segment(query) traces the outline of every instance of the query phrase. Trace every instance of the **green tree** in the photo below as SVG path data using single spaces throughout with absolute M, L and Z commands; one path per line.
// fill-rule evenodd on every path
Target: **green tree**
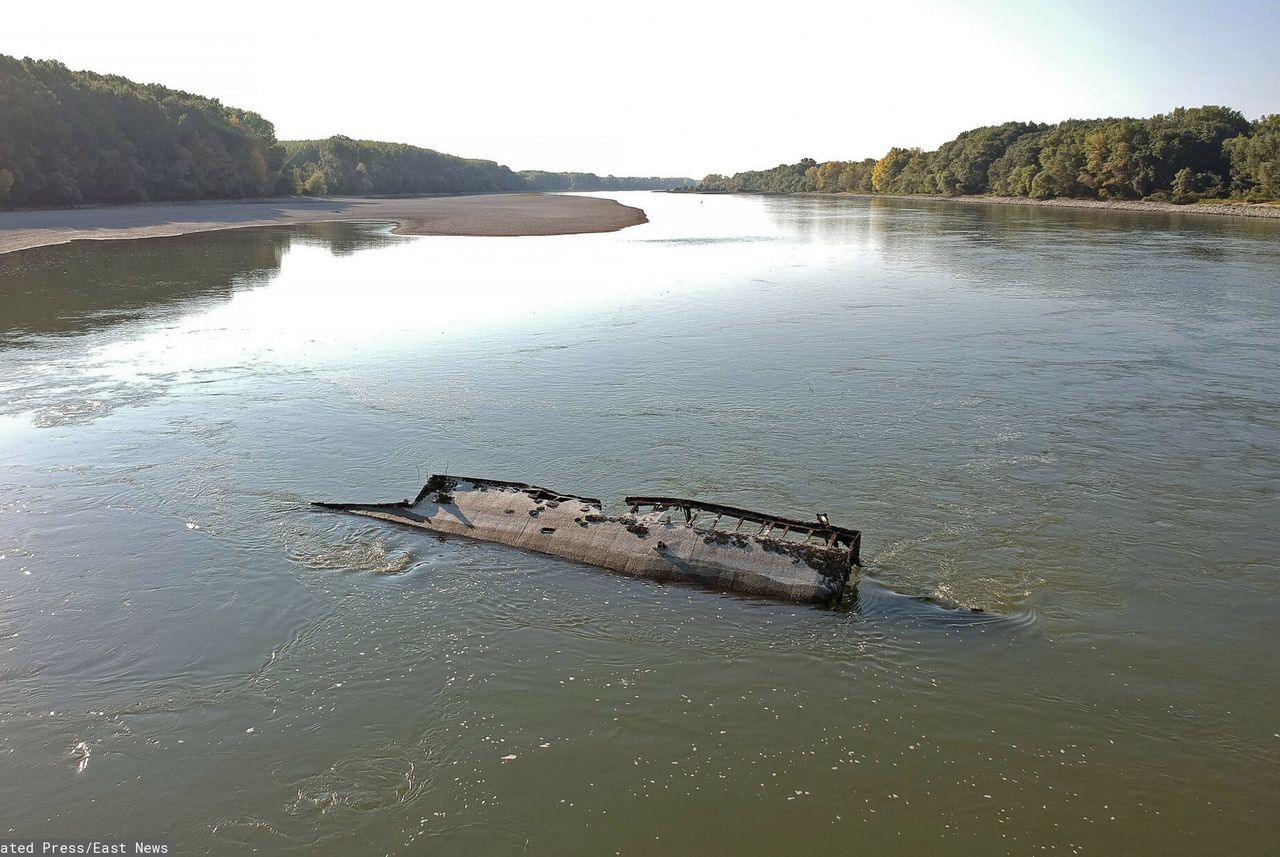
M 1254 200 L 1271 200 L 1280 199 L 1280 113 L 1261 117 L 1253 126 L 1251 134 L 1237 136 L 1225 141 L 1224 148 L 1230 162 L 1231 188 L 1237 196 Z
M 326 174 L 322 169 L 317 168 L 310 175 L 303 184 L 302 189 L 303 193 L 310 196 L 320 196 L 328 194 L 328 182 Z
M 990 126 L 967 131 L 942 146 L 933 154 L 930 164 L 933 192 L 945 194 L 979 194 L 990 190 L 990 168 L 997 159 L 1006 153 L 1010 146 L 1023 137 L 1041 130 L 1043 126 L 1018 122 L 1010 122 L 997 126 Z
M 1198 201 L 1198 185 L 1194 171 L 1189 167 L 1183 167 L 1175 176 L 1172 186 L 1172 198 L 1174 202 L 1184 204 Z

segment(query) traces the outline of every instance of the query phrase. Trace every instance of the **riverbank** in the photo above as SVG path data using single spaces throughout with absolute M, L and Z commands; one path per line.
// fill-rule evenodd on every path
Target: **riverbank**
M 158 203 L 92 208 L 0 212 L 0 253 L 83 240 L 111 240 L 171 236 L 211 230 L 328 221 L 388 221 L 397 223 L 396 233 L 411 235 L 492 236 L 560 235 L 610 232 L 647 222 L 644 211 L 604 198 L 529 193 L 383 199 L 353 198 L 289 198 L 230 202 Z
M 916 200 L 932 200 L 948 202 L 1087 209 L 1227 216 L 1280 219 L 1280 205 L 1263 203 L 1257 204 L 1224 201 L 1181 205 L 1175 203 L 1134 200 L 1105 200 L 1058 198 L 1040 200 L 1021 197 L 982 195 L 965 195 L 955 196 L 914 194 L 883 194 L 806 192 L 798 195 L 822 197 L 849 197 L 873 199 Z

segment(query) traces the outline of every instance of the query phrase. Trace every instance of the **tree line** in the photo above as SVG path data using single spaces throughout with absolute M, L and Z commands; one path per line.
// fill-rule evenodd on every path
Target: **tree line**
M 694 179 L 679 177 L 618 177 L 611 175 L 602 177 L 594 173 L 572 172 L 550 172 L 529 170 L 519 172 L 528 183 L 529 189 L 540 191 L 596 191 L 619 190 L 666 190 L 695 187 L 697 183 Z
M 403 144 L 355 140 L 340 135 L 323 140 L 282 142 L 280 146 L 284 154 L 283 168 L 275 192 L 285 194 L 326 195 L 381 195 L 513 191 L 527 189 L 523 179 L 507 167 L 492 161 L 469 159 Z
M 70 71 L 60 63 L 0 56 L 0 205 L 62 205 L 89 202 L 128 202 L 156 199 L 234 198 L 260 194 L 271 185 L 277 152 L 273 126 L 258 114 L 222 105 L 219 101 L 155 85 L 140 85 L 121 77 Z
M 380 195 L 489 192 L 671 189 L 697 185 L 691 178 L 601 176 L 579 172 L 513 171 L 492 161 L 463 158 L 405 144 L 366 141 L 337 136 L 322 140 L 281 142 L 285 157 L 279 192 L 309 195 Z
M 310 141 L 277 141 L 273 124 L 258 114 L 224 105 L 220 101 L 154 84 L 139 84 L 122 77 L 72 70 L 57 62 L 0 56 L 0 208 L 173 200 L 224 199 L 296 194 L 397 195 L 504 191 L 653 189 L 695 185 L 694 179 L 602 177 L 589 173 L 516 172 L 493 161 L 464 158 L 406 144 L 354 140 L 340 136 Z
M 987 194 L 1045 199 L 1053 198 L 1140 199 L 1190 203 L 1201 199 L 1280 200 L 1280 115 L 1268 115 L 1250 123 L 1239 111 L 1215 105 L 1195 108 L 1183 108 L 1145 119 L 1070 120 L 1055 124 L 1012 122 L 968 130 L 933 151 L 894 147 L 880 159 L 817 162 L 811 159 L 766 170 L 706 176 L 695 189 L 713 192 L 833 192 L 948 195 Z

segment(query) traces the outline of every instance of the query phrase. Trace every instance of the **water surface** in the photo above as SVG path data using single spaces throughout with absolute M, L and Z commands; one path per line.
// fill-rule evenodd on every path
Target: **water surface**
M 312 225 L 57 247 L 0 256 L 0 834 L 24 836 L 170 836 L 184 854 L 223 854 L 248 845 L 265 854 L 715 854 L 879 851 L 896 854 L 1266 854 L 1280 848 L 1280 672 L 1276 668 L 1280 489 L 1280 229 L 1262 221 L 877 200 L 613 194 L 648 211 L 651 223 L 616 234 L 512 239 L 395 237 L 385 224 Z M 689 495 L 863 528 L 867 581 L 851 609 L 833 613 L 624 578 L 558 561 L 310 510 L 309 499 L 398 500 L 436 471 L 515 479 L 609 499 L 632 493 Z

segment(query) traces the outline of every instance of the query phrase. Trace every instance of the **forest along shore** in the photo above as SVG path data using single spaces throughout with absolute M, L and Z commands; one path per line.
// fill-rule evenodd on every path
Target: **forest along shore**
M 836 193 L 810 191 L 798 195 L 828 198 L 835 196 L 871 199 L 920 200 L 934 200 L 948 202 L 1051 207 L 1171 213 L 1199 215 L 1217 215 L 1280 219 L 1280 205 L 1260 203 L 1231 202 L 1183 204 L 1154 201 L 1130 200 L 1106 200 L 1065 198 L 1037 199 L 1022 197 L 987 195 L 961 195 L 957 196 L 916 194 Z
M 111 240 L 171 236 L 211 230 L 328 221 L 385 221 L 398 223 L 396 233 L 412 235 L 498 236 L 559 235 L 610 232 L 648 222 L 644 211 L 604 198 L 528 193 L 391 199 L 345 198 L 293 198 L 233 202 L 155 203 L 77 209 L 0 211 L 0 253 L 83 240 Z

